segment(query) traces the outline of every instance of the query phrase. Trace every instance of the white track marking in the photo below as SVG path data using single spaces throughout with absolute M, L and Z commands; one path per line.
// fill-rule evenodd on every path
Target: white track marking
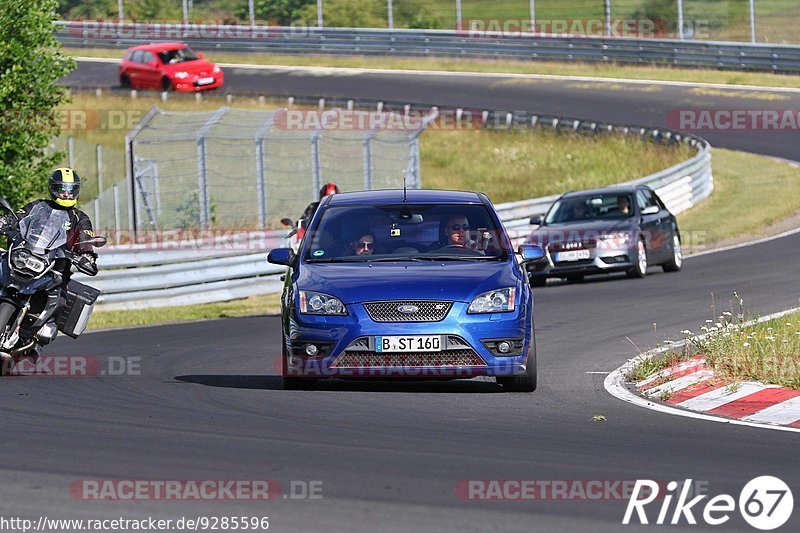
M 637 388 L 646 388 L 651 383 L 655 381 L 669 376 L 678 372 L 705 364 L 705 361 L 701 359 L 693 359 L 674 366 L 666 368 L 644 380 L 643 380 L 635 384 Z
M 676 392 L 698 383 L 714 376 L 714 372 L 710 370 L 701 370 L 667 382 L 663 384 L 646 390 L 646 395 L 659 397 L 665 394 Z
M 620 78 L 588 76 L 512 73 L 501 73 L 458 71 L 447 71 L 400 69 L 341 67 L 302 66 L 280 65 L 264 65 L 241 63 L 216 63 L 222 67 L 253 70 L 309 72 L 315 74 L 340 74 L 348 75 L 371 74 L 394 74 L 424 76 L 490 78 L 523 79 L 554 81 L 572 81 L 606 83 L 618 83 L 638 85 L 658 85 L 684 87 L 695 87 L 768 92 L 783 92 L 800 94 L 800 88 L 726 84 L 714 83 Z M 76 61 L 106 63 L 119 63 L 120 59 L 106 58 L 98 58 L 75 56 Z
M 745 418 L 745 420 L 762 423 L 783 424 L 790 424 L 800 420 L 800 396 L 769 407 Z
M 723 386 L 679 403 L 676 406 L 697 411 L 705 412 L 745 397 L 765 389 L 765 385 L 753 382 L 742 383 L 740 388 L 734 392 L 727 387 Z

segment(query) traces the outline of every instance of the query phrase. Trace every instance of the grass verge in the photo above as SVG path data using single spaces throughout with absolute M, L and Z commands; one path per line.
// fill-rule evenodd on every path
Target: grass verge
M 274 315 L 280 313 L 280 294 L 271 294 L 260 296 L 254 296 L 244 299 L 232 301 L 188 306 L 167 307 L 138 310 L 96 311 L 92 316 L 88 329 L 93 330 L 174 323 L 233 317 L 259 315 Z
M 640 381 L 659 371 L 696 356 L 704 358 L 708 367 L 713 370 L 721 382 L 730 384 L 734 387 L 744 381 L 758 381 L 800 390 L 800 312 L 744 327 L 745 315 L 742 300 L 734 293 L 736 302 L 714 319 L 709 319 L 699 328 L 703 338 L 688 330 L 683 332 L 687 344 L 680 350 L 669 352 L 663 357 L 645 360 L 634 367 L 627 377 L 632 382 Z
M 376 58 L 363 56 L 347 57 L 312 55 L 279 55 L 219 53 L 207 50 L 208 59 L 220 63 L 290 66 L 357 68 L 376 68 L 398 70 L 431 70 L 436 71 L 580 76 L 640 80 L 711 83 L 730 85 L 745 85 L 792 88 L 800 87 L 800 76 L 766 73 L 730 71 L 707 69 L 684 69 L 662 66 L 631 66 L 616 64 L 603 64 L 572 62 L 501 60 L 420 58 Z M 124 51 L 117 49 L 64 48 L 65 53 L 78 57 L 121 58 Z
M 748 239 L 766 235 L 772 226 L 800 211 L 800 168 L 771 158 L 723 149 L 713 149 L 714 191 L 710 197 L 677 217 L 687 251 L 697 251 L 730 241 Z

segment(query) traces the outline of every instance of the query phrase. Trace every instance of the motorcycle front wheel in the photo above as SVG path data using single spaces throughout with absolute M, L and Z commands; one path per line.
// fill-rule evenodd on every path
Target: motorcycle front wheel
M 16 306 L 8 302 L 0 302 L 0 340 L 5 340 L 5 330 L 13 315 L 16 310 Z M 0 375 L 5 376 L 9 374 L 13 368 L 14 364 L 13 360 L 10 356 L 0 358 Z

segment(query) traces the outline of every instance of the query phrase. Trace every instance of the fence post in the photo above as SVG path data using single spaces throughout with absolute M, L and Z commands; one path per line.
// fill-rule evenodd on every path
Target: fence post
M 121 23 L 124 19 L 124 11 L 123 0 L 118 0 L 118 17 Z
M 533 33 L 536 33 L 535 24 L 535 0 L 529 0 L 529 6 L 530 26 L 531 30 L 529 30 Z
M 312 181 L 312 191 L 318 191 L 321 187 L 321 178 L 319 142 L 319 133 L 316 131 L 312 133 L 311 142 L 311 159 Z
M 264 162 L 264 135 L 272 128 L 274 121 L 274 114 L 271 114 L 263 125 L 255 134 L 256 152 L 256 171 L 258 198 L 259 219 L 260 229 L 266 228 L 267 204 L 267 197 L 266 182 Z
M 677 27 L 679 39 L 684 40 L 684 27 L 683 4 L 683 0 L 677 0 L 678 18 L 678 29 Z
M 115 244 L 119 244 L 120 226 L 120 218 L 119 199 L 119 195 L 118 184 L 113 184 L 113 204 L 114 216 Z
M 198 192 L 200 225 L 202 229 L 208 229 L 211 219 L 211 210 L 207 176 L 206 137 L 211 128 L 215 125 L 230 108 L 224 107 L 216 111 L 200 130 L 197 135 L 197 152 L 198 174 Z
M 318 29 L 322 29 L 323 27 L 323 13 L 322 0 L 317 0 L 317 23 Z
M 363 145 L 362 152 L 363 173 L 364 181 L 364 190 L 371 190 L 373 178 L 372 171 L 372 160 L 371 143 L 372 135 L 370 134 L 363 139 L 362 144 Z
M 251 27 L 255 26 L 255 15 L 254 4 L 254 0 L 249 0 L 248 3 L 249 13 L 249 17 L 250 25 Z
M 96 231 L 101 228 L 100 223 L 100 210 L 99 195 L 93 200 L 94 216 L 94 223 L 93 225 Z
M 605 36 L 610 38 L 611 34 L 611 0 L 605 0 L 604 6 L 605 16 Z
M 96 145 L 97 174 L 98 196 L 103 190 L 103 184 L 102 161 L 102 146 L 99 144 Z
M 69 168 L 74 168 L 74 140 L 72 136 L 68 136 L 67 140 L 68 158 L 68 164 Z
M 393 29 L 393 7 L 392 0 L 387 0 L 388 23 L 388 29 Z
M 462 11 L 461 0 L 456 0 L 456 29 L 460 31 L 460 30 L 464 29 L 462 27 Z
M 749 0 L 750 22 L 750 28 L 751 42 L 754 43 L 756 42 L 755 23 L 755 19 L 754 0 Z

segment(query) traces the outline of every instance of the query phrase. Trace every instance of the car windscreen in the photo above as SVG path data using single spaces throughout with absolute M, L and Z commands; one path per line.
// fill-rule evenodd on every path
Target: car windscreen
M 310 262 L 344 262 L 418 260 L 503 260 L 509 258 L 510 245 L 504 230 L 496 225 L 487 208 L 480 204 L 402 204 L 398 205 L 347 205 L 326 207 L 316 225 L 306 237 L 305 259 Z
M 630 193 L 605 193 L 596 195 L 574 196 L 559 199 L 550 209 L 545 218 L 545 224 L 555 224 L 608 219 L 633 217 L 633 205 Z
M 199 56 L 190 47 L 185 47 L 180 49 L 160 51 L 158 55 L 163 64 L 173 64 L 188 61 L 198 60 Z

